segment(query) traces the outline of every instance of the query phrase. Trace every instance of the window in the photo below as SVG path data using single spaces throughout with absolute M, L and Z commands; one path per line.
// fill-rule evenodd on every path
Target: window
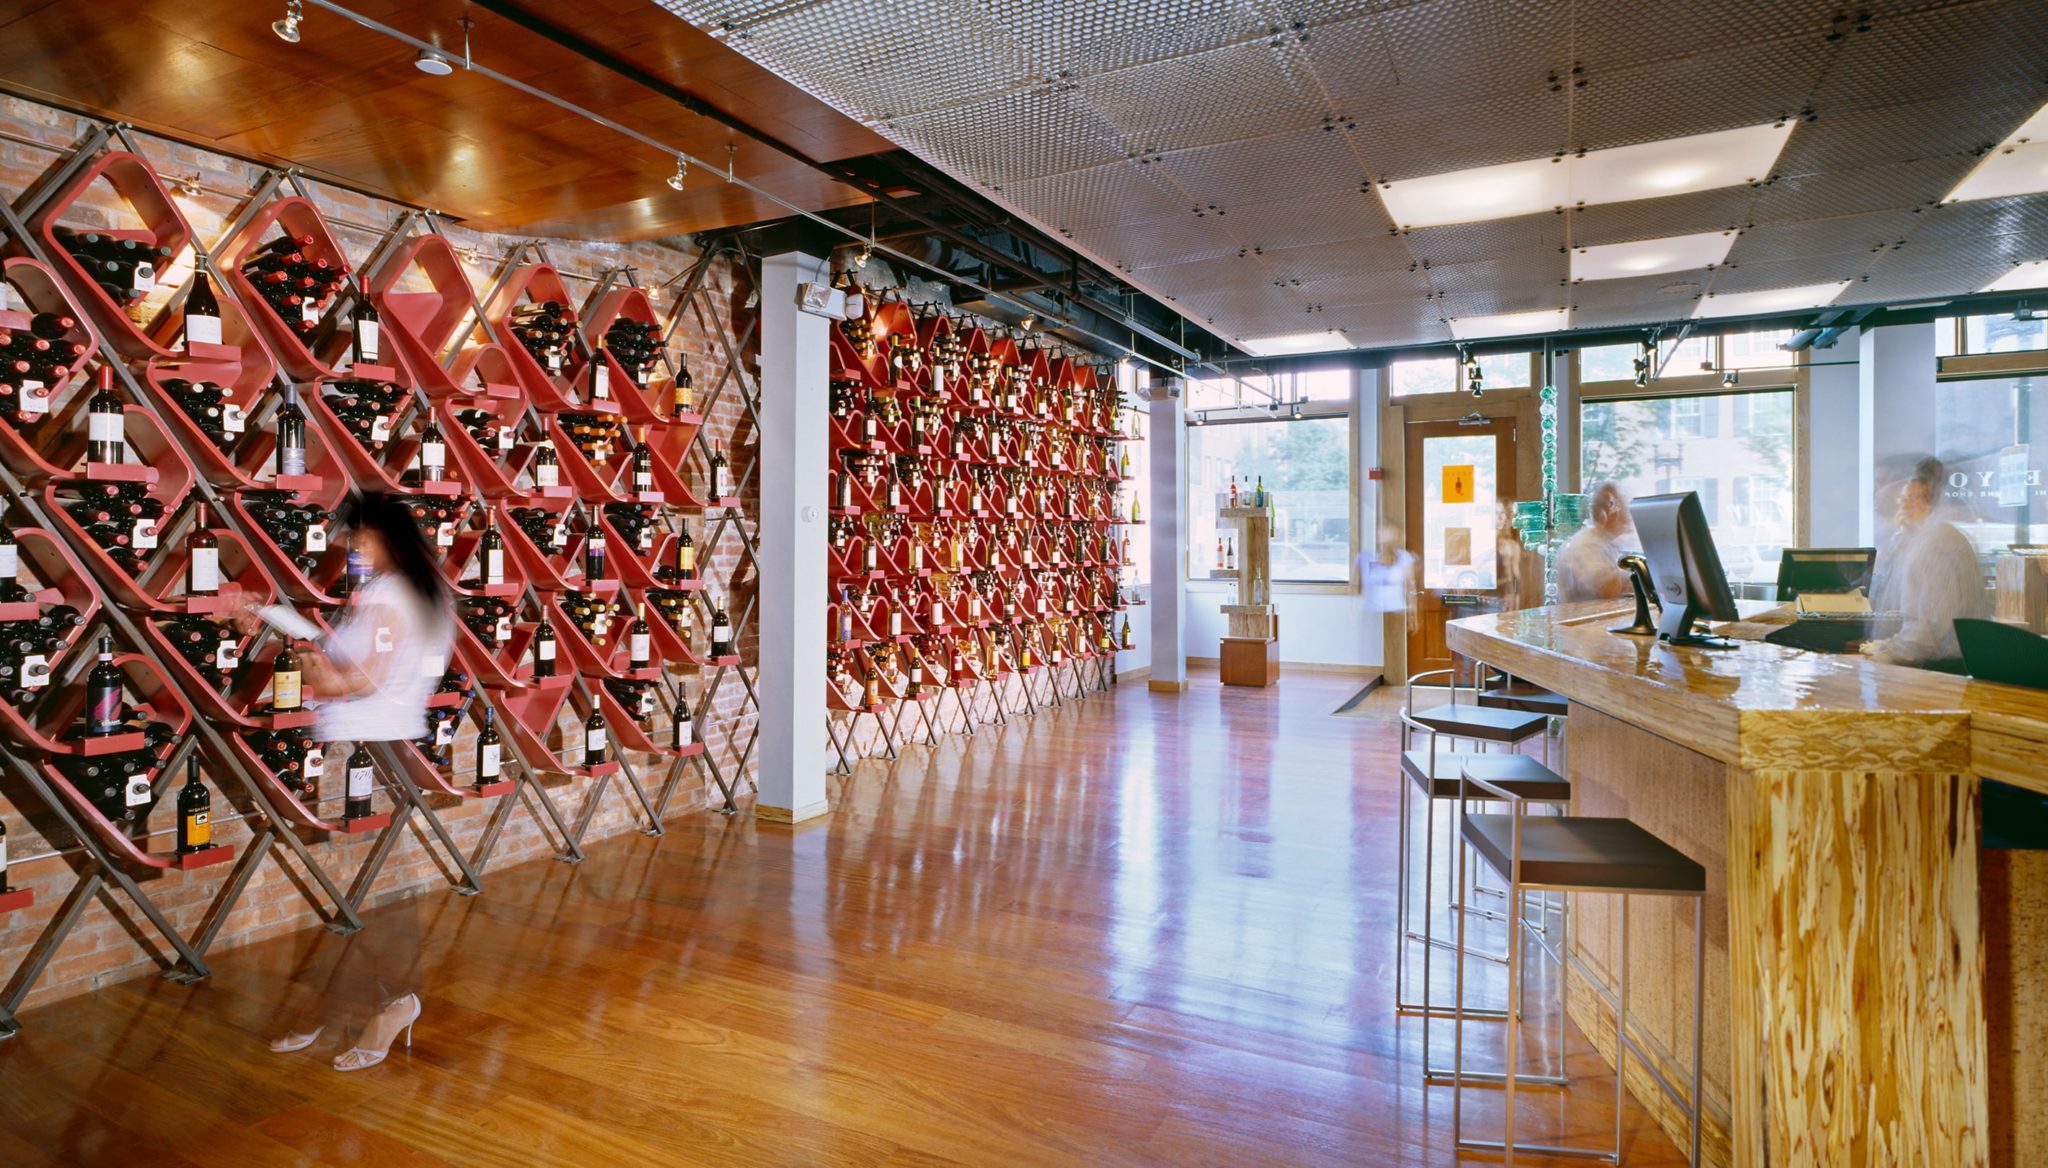
M 1720 369 L 1785 368 L 1798 364 L 1799 356 L 1782 348 L 1795 334 L 1790 331 L 1766 331 L 1731 334 L 1721 337 Z
M 1629 381 L 1634 377 L 1634 360 L 1641 354 L 1641 347 L 1634 345 L 1611 345 L 1586 348 L 1579 351 L 1579 381 L 1586 382 Z
M 1963 318 L 1963 348 L 1966 353 L 1995 353 L 2028 351 L 2048 348 L 2048 319 L 2019 319 L 2009 315 L 1975 316 Z
M 1468 390 L 1469 382 L 1463 365 L 1455 356 L 1396 360 L 1388 366 L 1389 396 L 1396 398 L 1428 394 L 1462 393 Z M 1532 357 L 1528 352 L 1484 355 L 1478 358 L 1483 386 L 1490 389 L 1528 388 L 1531 384 Z
M 1226 557 L 1237 525 L 1219 522 L 1216 511 L 1227 504 L 1233 474 L 1243 497 L 1261 481 L 1274 500 L 1274 523 L 1269 552 L 1274 581 L 1349 582 L 1353 551 L 1350 416 L 1325 414 L 1296 421 L 1281 419 L 1206 424 L 1189 428 L 1189 484 L 1190 578 L 1204 578 L 1217 566 L 1218 539 L 1223 539 Z
M 1945 465 L 1948 477 L 1944 501 L 1950 520 L 1969 537 L 1981 554 L 1988 555 L 2018 544 L 2048 543 L 2048 487 L 2044 487 L 2044 464 L 2048 464 L 2048 400 L 2036 400 L 2035 395 L 2048 388 L 2048 378 L 2017 376 L 1935 381 L 1933 388 L 1935 454 Z M 1895 459 L 1878 469 L 1879 487 L 1875 525 L 1881 540 L 1891 529 L 1896 485 L 1910 473 L 1909 459 Z
M 1744 583 L 1774 583 L 1781 549 L 1795 540 L 1793 390 L 1596 400 L 1581 408 L 1581 481 L 1588 487 L 1603 480 L 1616 480 L 1629 497 L 1691 490 L 1698 492 L 1729 580 Z
M 1283 403 L 1330 403 L 1349 409 L 1353 374 L 1347 368 L 1243 377 L 1202 378 L 1190 379 L 1186 410 L 1230 411 L 1240 409 L 1267 409 L 1276 401 Z
M 1668 343 L 1660 345 L 1654 369 L 1654 381 L 1715 376 L 1726 370 L 1794 367 L 1801 361 L 1798 355 L 1779 347 L 1793 336 L 1789 331 L 1771 330 L 1702 337 L 1691 337 L 1675 345 Z M 1642 353 L 1642 346 L 1625 344 L 1593 347 L 1578 351 L 1580 383 L 1633 382 L 1636 375 L 1634 362 Z

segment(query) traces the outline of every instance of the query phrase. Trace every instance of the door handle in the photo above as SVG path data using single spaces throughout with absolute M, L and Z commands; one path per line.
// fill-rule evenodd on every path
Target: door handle
M 1480 599 L 1477 595 L 1445 593 L 1440 596 L 1440 603 L 1446 607 L 1462 607 L 1479 605 Z

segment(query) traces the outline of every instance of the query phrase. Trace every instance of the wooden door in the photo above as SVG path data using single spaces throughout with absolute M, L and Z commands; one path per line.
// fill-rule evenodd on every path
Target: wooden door
M 1408 636 L 1408 674 L 1452 667 L 1445 637 L 1446 620 L 1487 611 L 1498 596 L 1502 575 L 1497 564 L 1498 500 L 1512 497 L 1515 481 L 1514 417 L 1407 423 L 1404 544 L 1416 560 L 1420 593 L 1416 598 L 1418 620 Z

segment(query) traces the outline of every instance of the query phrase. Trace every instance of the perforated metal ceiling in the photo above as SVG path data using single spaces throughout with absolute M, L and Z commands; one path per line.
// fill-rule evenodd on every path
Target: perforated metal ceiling
M 1573 306 L 1576 327 L 1616 327 L 1688 316 L 1700 295 L 1853 280 L 1839 304 L 1916 300 L 1973 292 L 2019 261 L 2048 258 L 2048 195 L 1938 206 L 1978 157 L 2048 99 L 2048 0 L 1427 0 L 658 0 L 665 7 L 1077 247 L 1198 322 L 1234 339 L 1334 329 L 1349 345 L 1372 347 L 1448 341 L 1448 316 Z M 1766 123 L 1798 119 L 1773 176 L 1762 185 L 1407 232 L 1394 229 L 1370 183 Z M 1742 232 L 1719 269 L 1571 285 L 1567 249 L 1720 229 Z

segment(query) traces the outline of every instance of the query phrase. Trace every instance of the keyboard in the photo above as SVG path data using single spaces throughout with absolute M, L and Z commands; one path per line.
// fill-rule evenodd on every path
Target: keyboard
M 1897 614 L 1861 614 L 1852 616 L 1806 617 L 1766 634 L 1764 640 L 1769 643 L 1820 653 L 1839 654 L 1854 652 L 1861 642 L 1881 638 L 1898 627 Z

